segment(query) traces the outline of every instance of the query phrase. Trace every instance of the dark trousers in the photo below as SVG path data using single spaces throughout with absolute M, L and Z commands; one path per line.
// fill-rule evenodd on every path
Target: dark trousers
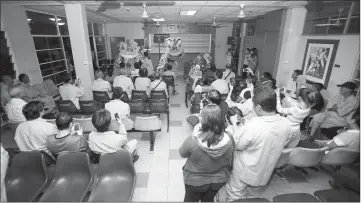
M 205 202 L 214 202 L 214 198 L 219 190 L 221 188 L 226 184 L 224 183 L 211 183 L 213 184 L 208 184 L 200 186 L 197 186 L 185 185 L 185 195 L 184 202 L 200 202 L 198 201 Z

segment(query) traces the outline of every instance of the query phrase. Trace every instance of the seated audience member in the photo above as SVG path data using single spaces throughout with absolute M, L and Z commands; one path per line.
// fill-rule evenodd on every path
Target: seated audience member
M 194 84 L 194 88 L 191 89 L 194 89 L 194 93 L 208 92 L 213 89 L 210 85 L 210 82 L 208 78 L 204 78 L 202 79 L 197 79 L 199 80 L 195 83 Z
M 288 108 L 283 108 L 281 104 L 280 94 L 279 90 L 276 91 L 277 95 L 277 111 L 284 116 L 285 114 L 291 128 L 291 131 L 285 147 L 290 148 L 296 147 L 301 139 L 300 125 L 307 116 L 309 115 L 310 111 L 309 91 L 308 89 L 304 88 L 303 88 L 298 91 L 298 97 L 296 105 L 294 105 Z
M 111 114 L 108 110 L 103 109 L 98 111 L 94 114 L 92 118 L 92 122 L 94 126 L 97 130 L 97 132 L 90 132 L 89 137 L 88 144 L 89 142 L 89 148 L 94 152 L 100 154 L 109 153 L 113 153 L 119 150 L 124 149 L 134 156 L 136 156 L 136 152 L 137 140 L 128 141 L 127 132 L 124 125 L 120 119 L 117 119 L 119 126 L 118 134 L 113 131 L 109 131 L 109 127 L 112 121 Z
M 3 148 L 2 144 L 0 144 L 1 150 L 1 184 L 1 202 L 7 202 L 6 190 L 5 181 L 6 172 L 8 168 L 9 162 L 9 155 L 7 151 Z
M 8 117 L 10 122 L 15 123 L 20 123 L 26 121 L 26 119 L 22 112 L 23 107 L 27 104 L 26 103 L 25 101 L 21 99 L 22 87 L 21 87 L 18 85 L 14 85 L 9 88 L 9 93 L 12 98 L 11 99 L 5 106 L 5 111 Z
M 43 104 L 39 101 L 31 101 L 24 106 L 22 111 L 27 121 L 22 123 L 17 127 L 14 138 L 17 145 L 21 151 L 31 151 L 35 150 L 40 151 L 42 150 L 46 152 L 50 155 L 50 152 L 46 146 L 46 142 L 48 137 L 53 135 L 58 134 L 58 128 L 53 124 L 48 122 L 42 118 L 44 111 Z
M 88 144 L 86 138 L 82 134 L 82 130 L 80 124 L 73 124 L 73 117 L 67 113 L 60 113 L 56 119 L 56 126 L 59 131 L 57 134 L 47 137 L 46 145 L 50 152 L 54 154 L 58 154 L 61 152 L 71 152 L 86 151 L 88 148 Z
M 165 65 L 166 71 L 163 72 L 163 76 L 173 76 L 174 80 L 176 77 L 176 76 L 174 72 L 172 70 L 172 65 L 168 64 Z
M 231 79 L 234 78 L 235 78 L 235 74 L 232 70 L 232 66 L 229 64 L 226 65 L 226 70 L 223 72 L 222 79 L 227 81 L 227 83 L 230 83 Z
M 104 80 L 104 74 L 101 70 L 97 70 L 95 73 L 95 80 L 93 81 L 92 90 L 95 91 L 104 91 L 108 93 L 110 99 L 111 97 L 112 99 L 112 89 L 111 85 L 108 81 Z
M 271 73 L 267 72 L 263 73 L 263 74 L 261 78 L 261 81 L 263 86 L 267 86 L 273 89 L 276 89 L 276 80 L 273 78 Z
M 161 80 L 161 76 L 159 72 L 155 72 L 154 75 L 154 79 L 156 79 L 152 82 L 151 82 L 150 86 L 150 90 L 152 91 L 154 90 L 158 91 L 162 91 L 164 90 L 166 94 L 167 97 L 169 97 L 168 95 L 167 86 L 165 82 Z
M 19 76 L 20 86 L 23 87 L 22 99 L 27 102 L 32 101 L 40 101 L 46 105 L 44 106 L 49 108 L 49 111 L 52 111 L 56 106 L 53 97 L 42 94 L 30 84 L 30 79 L 28 75 L 24 74 L 20 74 Z
M 115 87 L 113 91 L 114 100 L 112 100 L 105 104 L 105 109 L 109 111 L 111 115 L 112 119 L 110 130 L 114 130 L 115 131 L 119 129 L 119 125 L 117 121 L 116 122 L 115 114 L 118 114 L 118 116 L 123 122 L 123 123 L 128 131 L 129 130 L 133 128 L 133 126 L 134 122 L 129 118 L 130 114 L 130 108 L 129 104 L 126 103 L 121 100 L 122 96 L 126 93 L 120 88 L 122 87 Z
M 212 88 L 219 91 L 221 95 L 222 94 L 228 94 L 229 92 L 228 84 L 226 80 L 222 79 L 222 77 L 223 73 L 221 71 L 217 71 L 215 75 L 216 77 L 216 79 L 211 85 Z
M 290 132 L 290 127 L 286 118 L 276 114 L 276 110 L 277 100 L 275 91 L 268 87 L 260 87 L 255 89 L 253 98 L 254 109 L 258 117 L 255 117 L 244 125 L 242 131 L 237 131 L 236 118 L 231 119 L 235 134 L 242 133 L 239 135 L 234 135 L 240 137 L 234 149 L 238 152 L 234 154 L 233 170 L 231 173 L 230 178 L 225 187 L 226 195 L 222 195 L 220 190 L 220 201 L 233 201 L 246 198 L 259 197 L 262 190 L 267 185 L 285 145 Z
M 84 89 L 81 85 L 81 81 L 78 79 L 75 80 L 74 84 L 72 84 L 72 79 L 68 74 L 64 79 L 64 83 L 63 85 L 59 87 L 59 90 L 62 100 L 68 100 L 72 101 L 77 108 L 80 109 L 79 100 L 79 98 L 83 96 L 84 94 Z
M 139 71 L 139 73 L 140 77 L 136 77 L 134 85 L 136 90 L 141 91 L 146 91 L 146 92 L 149 98 L 150 94 L 150 89 L 151 81 L 148 77 L 148 70 L 145 68 L 141 68 Z
M 183 172 L 185 188 L 185 193 L 184 202 L 213 202 L 218 190 L 224 186 L 228 180 L 229 168 L 232 161 L 232 154 L 234 150 L 232 136 L 227 133 L 224 133 L 225 125 L 222 118 L 221 110 L 216 104 L 209 104 L 202 110 L 201 115 L 202 119 L 200 124 L 195 127 L 193 134 L 186 139 L 179 149 L 179 153 L 183 158 L 187 158 L 187 162 L 183 168 Z
M 328 107 L 326 112 L 319 113 L 314 115 L 310 125 L 311 129 L 309 140 L 313 140 L 317 130 L 321 127 L 321 128 L 342 127 L 346 125 L 345 117 L 358 107 L 358 102 L 356 98 L 353 94 L 353 92 L 356 88 L 356 84 L 352 82 L 346 82 L 342 84 L 336 86 L 340 87 L 340 91 L 341 97 L 338 97 L 332 100 L 328 103 Z
M 208 93 L 207 97 L 207 101 L 211 104 L 215 104 L 219 106 L 221 109 L 222 114 L 222 118 L 225 119 L 226 114 L 227 116 L 228 108 L 228 104 L 223 101 L 222 101 L 220 92 L 217 90 L 210 90 Z
M 105 72 L 104 80 L 108 81 L 109 82 L 113 82 L 115 77 L 115 75 L 113 78 L 113 74 L 114 70 L 113 68 L 108 68 Z
M 116 76 L 113 83 L 113 87 L 120 87 L 128 94 L 128 98 L 132 98 L 131 97 L 132 90 L 134 90 L 134 86 L 131 78 L 127 77 L 127 73 L 126 69 L 122 68 L 124 69 L 120 69 L 120 75 Z
M 320 93 L 321 91 L 324 87 L 321 83 L 313 83 L 311 89 L 312 93 L 309 96 L 312 101 L 313 101 L 311 105 L 310 104 L 311 109 L 310 116 L 311 116 L 317 113 L 321 112 L 324 107 L 324 100 L 322 94 Z
M 0 85 L 1 89 L 1 102 L 4 106 L 11 100 L 11 96 L 9 94 L 9 87 L 14 84 L 14 80 L 9 76 L 7 75 L 5 75 L 1 77 L 1 81 Z
M 251 96 L 251 91 L 244 82 L 240 82 L 242 83 L 239 83 L 239 88 L 235 89 L 230 83 L 230 91 L 226 99 L 226 103 L 228 104 L 229 108 L 234 107 L 236 107 L 242 111 L 243 115 L 246 120 L 249 120 L 256 116 L 257 116 L 253 108 L 253 104 Z M 232 99 L 233 96 L 233 101 Z
M 327 150 L 332 150 L 332 149 L 341 147 L 347 149 L 352 150 L 350 151 L 360 152 L 360 109 L 359 107 L 356 111 L 348 115 L 345 119 L 348 126 L 348 130 L 339 134 L 332 139 L 333 140 L 328 140 L 316 141 L 321 147 L 325 147 L 323 146 L 330 148 Z

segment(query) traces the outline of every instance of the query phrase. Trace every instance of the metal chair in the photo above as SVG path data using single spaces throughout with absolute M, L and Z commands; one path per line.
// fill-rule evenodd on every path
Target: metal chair
M 128 105 L 129 103 L 130 109 L 131 114 L 137 113 L 140 114 L 138 113 L 143 113 L 145 110 L 145 102 L 143 100 L 139 99 L 131 99 L 127 101 Z
M 63 152 L 58 155 L 56 166 L 55 176 L 53 181 L 40 199 L 41 202 L 79 202 L 83 200 L 85 196 L 88 191 L 92 181 L 92 176 L 89 157 L 87 153 L 83 152 Z
M 281 179 L 285 179 L 285 177 L 283 175 L 281 170 L 282 168 L 283 167 L 288 164 L 289 158 L 290 155 L 293 149 L 291 148 L 286 148 L 284 149 L 283 149 L 280 157 L 275 167 L 275 169 L 276 175 L 280 177 Z
M 314 149 L 310 149 L 306 148 L 296 147 L 297 148 L 293 148 L 293 150 L 290 155 L 289 158 L 288 164 L 293 166 L 302 168 L 311 167 L 315 166 L 320 163 L 325 154 L 325 152 L 328 148 L 326 147 Z M 308 174 L 308 172 L 302 169 L 301 172 Z
M 169 104 L 169 97 L 167 98 L 166 92 L 164 90 L 158 91 L 159 90 L 155 90 L 151 91 L 151 99 L 156 100 L 167 99 L 168 101 Z
M 335 189 L 327 189 L 325 190 L 320 190 L 315 192 L 314 195 L 318 198 L 319 198 L 321 202 L 360 202 L 360 198 L 359 194 L 357 194 L 348 190 L 342 189 L 341 190 Z
M 341 148 L 336 148 L 329 151 L 323 158 L 321 162 L 322 164 L 333 165 L 345 165 L 353 163 L 358 157 L 360 153 L 358 152 L 352 151 L 345 148 L 339 147 Z
M 107 92 L 105 91 L 93 91 L 93 99 L 96 101 L 107 102 L 111 100 Z
M 154 150 L 154 146 L 155 140 L 154 132 L 162 130 L 161 129 L 161 122 L 157 116 L 151 116 L 149 117 L 136 117 L 135 120 L 134 128 L 136 131 L 145 132 L 150 132 L 150 150 L 151 154 Z
M 148 97 L 146 91 L 144 91 L 132 90 L 132 94 L 131 99 L 137 99 L 137 100 L 139 99 L 143 101 L 149 100 L 148 99 Z
M 72 101 L 70 100 L 58 100 L 57 102 L 56 100 L 57 107 L 60 113 L 61 112 L 74 113 L 78 113 L 79 111 Z
M 88 114 L 92 114 L 96 112 L 97 110 L 101 109 L 99 104 L 98 103 L 98 102 L 91 100 L 89 101 L 79 101 L 80 109 L 81 113 Z
M 307 193 L 292 193 L 288 194 L 285 194 L 276 196 L 273 198 L 273 202 L 319 202 L 319 200 L 315 197 L 314 196 Z
M 169 91 L 169 87 L 172 87 L 173 91 L 173 95 L 175 95 L 175 80 L 173 76 L 163 76 L 162 78 L 165 83 L 166 83 L 168 91 Z
M 5 180 L 6 186 L 7 196 L 8 202 L 25 202 L 36 201 L 36 200 L 45 187 L 48 179 L 46 171 L 45 158 L 41 152 L 37 151 L 30 151 L 28 152 L 22 152 L 15 154 L 11 162 L 11 167 L 8 168 Z
M 124 150 L 120 150 L 114 153 L 104 154 L 100 156 L 98 174 L 95 186 L 90 196 L 88 201 L 93 202 L 130 202 L 132 198 L 133 193 L 135 186 L 136 178 L 136 174 L 133 162 L 131 157 L 128 151 Z
M 149 102 L 150 109 L 153 114 L 166 114 L 167 116 L 167 132 L 169 132 L 169 119 L 170 121 L 169 114 L 169 108 L 168 104 L 166 100 L 155 100 L 151 99 Z

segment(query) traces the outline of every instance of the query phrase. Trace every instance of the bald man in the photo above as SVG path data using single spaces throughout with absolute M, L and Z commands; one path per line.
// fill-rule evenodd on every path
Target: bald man
M 1 102 L 4 107 L 11 99 L 11 97 L 8 91 L 9 91 L 9 87 L 13 84 L 14 84 L 14 80 L 9 76 L 8 75 L 4 75 L 3 77 L 2 75 L 0 87 L 1 89 Z
M 14 85 L 9 88 L 9 95 L 11 96 L 11 100 L 7 103 L 5 107 L 5 111 L 8 117 L 10 122 L 15 123 L 20 123 L 26 121 L 26 119 L 22 112 L 23 107 L 27 104 L 26 103 L 22 98 L 21 100 L 21 95 L 24 90 L 23 89 L 20 85 Z
M 166 83 L 161 80 L 161 76 L 159 72 L 155 72 L 154 75 L 154 79 L 156 79 L 152 82 L 151 82 L 150 86 L 150 90 L 153 91 L 153 90 L 160 91 L 164 90 L 168 98 L 168 93 Z
M 131 98 L 132 90 L 136 89 L 134 87 L 134 85 L 132 79 L 126 75 L 128 74 L 127 69 L 123 68 L 119 70 L 119 74 L 121 75 L 116 76 L 113 83 L 113 87 L 120 87 L 124 90 L 123 91 L 127 92 L 128 96 L 128 98 Z
M 103 71 L 99 70 L 98 69 L 95 73 L 95 80 L 93 82 L 92 87 L 93 91 L 104 91 L 108 93 L 110 99 L 111 97 L 112 99 L 112 89 L 111 85 L 108 81 L 104 80 L 104 75 Z

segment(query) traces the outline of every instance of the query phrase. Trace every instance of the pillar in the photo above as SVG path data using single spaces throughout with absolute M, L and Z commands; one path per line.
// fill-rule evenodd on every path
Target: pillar
M 72 47 L 72 51 L 74 62 L 75 69 L 77 77 L 79 77 L 81 81 L 81 84 L 85 91 L 84 96 L 81 97 L 80 100 L 93 100 L 92 87 L 92 83 L 94 79 L 94 74 L 89 38 L 87 23 L 86 11 L 84 5 L 80 4 L 66 4 L 65 7 L 67 21 L 68 25 L 70 40 Z

